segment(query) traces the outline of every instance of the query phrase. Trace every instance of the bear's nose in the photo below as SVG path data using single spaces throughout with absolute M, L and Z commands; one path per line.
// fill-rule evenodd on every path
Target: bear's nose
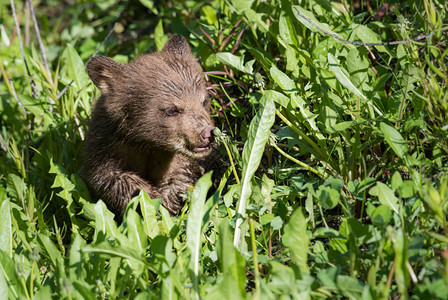
M 210 126 L 205 126 L 200 135 L 201 138 L 203 142 L 209 143 L 210 142 L 209 138 L 212 137 L 212 134 L 214 127 Z

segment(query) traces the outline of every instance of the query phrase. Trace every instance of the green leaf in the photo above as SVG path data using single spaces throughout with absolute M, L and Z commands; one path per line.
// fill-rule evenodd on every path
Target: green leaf
M 290 98 L 279 92 L 272 90 L 266 90 L 265 93 L 266 96 L 272 99 L 277 103 L 282 106 L 286 108 L 287 108 L 289 103 L 290 103 Z
M 20 296 L 24 295 L 23 285 L 19 283 L 16 272 L 16 267 L 15 269 L 16 264 L 10 256 L 2 250 L 0 250 L 0 272 L 4 282 L 6 281 L 11 293 L 16 300 Z M 6 294 L 9 292 L 2 289 L 1 292 L 2 294 Z M 18 265 L 22 262 L 17 262 Z M 7 298 L 1 298 L 4 299 L 9 299 Z
M 396 170 L 392 176 L 391 183 L 392 189 L 397 190 L 401 188 L 403 184 L 403 181 L 401 176 L 399 172 L 397 171 Z
M 198 292 L 199 261 L 200 259 L 199 255 L 201 247 L 202 221 L 204 213 L 204 206 L 208 191 L 212 185 L 211 178 L 212 172 L 209 172 L 198 180 L 195 185 L 191 198 L 190 211 L 188 217 L 186 233 L 187 239 L 187 247 L 190 249 L 191 255 L 190 263 L 192 267 L 191 271 L 193 272 L 194 276 L 193 280 L 196 292 Z
M 222 63 L 226 65 L 231 67 L 248 74 L 253 74 L 253 65 L 255 61 L 255 60 L 248 61 L 245 65 L 244 62 L 244 57 L 242 56 L 237 56 L 229 52 L 222 52 L 216 54 L 216 58 Z
M 165 42 L 164 32 L 163 27 L 163 23 L 162 19 L 160 19 L 154 31 L 155 42 L 157 51 L 161 51 L 163 49 Z
M 127 233 L 129 240 L 130 244 L 133 248 L 137 249 L 143 253 L 145 250 L 148 244 L 147 238 L 144 229 L 141 218 L 139 214 L 133 210 L 129 210 L 126 217 L 126 222 L 128 229 Z
M 271 194 L 273 189 L 275 185 L 275 181 L 271 179 L 265 174 L 263 174 L 262 180 L 261 195 L 264 199 L 264 202 L 269 205 L 273 205 L 271 203 Z
M 20 201 L 18 202 L 20 203 L 25 203 L 25 191 L 27 188 L 23 178 L 15 174 L 11 173 L 7 175 L 6 182 L 7 183 L 6 188 L 7 192 L 13 200 L 14 198 Z
M 244 298 L 246 291 L 245 292 L 246 284 L 246 273 L 245 269 L 246 265 L 244 258 L 235 248 L 232 244 L 230 227 L 227 221 L 223 220 L 219 226 L 219 239 L 216 246 L 216 252 L 217 252 L 220 269 L 224 275 L 224 279 L 220 287 L 220 293 L 223 295 L 232 295 L 232 299 Z
M 140 264 L 143 267 L 148 267 L 145 259 L 139 252 L 132 248 L 127 247 L 123 245 L 119 246 L 118 245 L 112 246 L 109 242 L 105 241 L 94 245 L 90 244 L 82 248 L 82 252 L 89 253 L 97 253 L 103 255 L 107 257 L 118 257 L 133 261 Z
M 151 239 L 155 237 L 160 231 L 158 226 L 157 213 L 162 202 L 162 199 L 150 199 L 146 192 L 147 191 L 142 190 L 138 196 L 138 201 L 139 201 L 142 214 L 144 221 L 144 226 L 146 233 Z
M 403 159 L 408 151 L 407 143 L 396 129 L 391 126 L 387 124 L 382 122 L 381 124 L 380 122 L 380 128 L 382 132 L 384 135 L 386 141 L 392 149 L 397 155 L 399 157 Z
M 95 228 L 94 241 L 96 241 L 99 237 L 107 234 L 113 237 L 117 237 L 122 235 L 118 231 L 116 223 L 114 220 L 114 214 L 108 210 L 106 205 L 101 199 L 94 205 L 95 215 Z
M 173 251 L 173 242 L 171 238 L 164 236 L 159 235 L 155 237 L 152 241 L 150 246 L 150 250 L 154 253 L 155 257 L 162 260 L 163 262 L 162 268 L 162 272 L 166 272 L 169 268 L 173 267 L 176 260 L 176 255 Z
M 380 226 L 384 226 L 388 224 L 392 216 L 392 212 L 389 206 L 383 205 L 379 205 L 371 214 L 371 219 L 374 224 Z
M 10 46 L 10 42 L 8 34 L 7 34 L 3 25 L 2 23 L 0 26 L 0 32 L 1 40 L 4 45 L 4 46 L 8 47 Z M 5 299 L 7 298 L 2 298 Z
M 139 0 L 139 2 L 149 9 L 156 15 L 158 14 L 158 12 L 156 8 L 155 7 L 155 2 L 152 0 Z
M 284 90 L 291 92 L 296 88 L 294 81 L 290 79 L 287 75 L 276 67 L 277 66 L 272 66 L 270 70 L 270 75 L 275 82 L 277 84 Z
M 252 6 L 253 1 L 252 1 L 230 0 L 230 1 L 236 10 L 237 13 L 240 14 L 244 13 L 248 21 L 249 19 L 251 23 L 254 23 L 258 25 L 259 25 L 260 30 L 264 32 L 269 32 L 269 27 L 260 17 L 255 11 L 251 9 L 251 4 Z
M 39 251 L 41 255 L 45 257 L 49 260 L 55 271 L 55 275 L 58 281 L 61 282 L 66 278 L 64 259 L 61 253 L 56 246 L 48 236 L 40 232 L 37 237 L 39 244 Z
M 48 286 L 41 286 L 38 291 L 34 294 L 33 300 L 43 300 L 50 299 L 52 298 L 52 294 L 51 287 L 47 285 Z M 94 299 L 92 295 L 93 294 L 90 294 L 91 298 L 86 298 L 89 299 Z M 84 299 L 86 299 L 85 297 Z
M 378 35 L 368 27 L 363 25 L 358 24 L 354 24 L 351 26 L 355 26 L 355 28 L 353 32 L 358 36 L 361 41 L 365 43 L 380 43 L 382 42 Z M 374 46 L 381 52 L 386 52 L 392 55 L 387 49 L 385 46 Z
M 85 69 L 84 64 L 77 52 L 71 44 L 67 44 L 67 46 L 62 55 L 63 59 L 65 63 L 61 65 L 63 66 L 61 69 L 61 74 L 63 74 L 68 78 L 72 79 L 74 81 L 74 85 L 79 89 L 85 88 L 90 81 Z
M 332 267 L 330 268 L 321 270 L 317 275 L 317 278 L 322 282 L 324 286 L 334 288 L 336 288 L 337 276 L 338 270 L 336 267 Z
M 3 299 L 9 299 L 9 288 L 3 271 L 1 269 L 0 272 L 0 298 Z
M 42 123 L 44 127 L 55 124 L 56 121 L 49 110 L 49 106 L 48 103 L 38 99 L 36 99 L 28 95 L 19 95 L 21 101 L 27 112 L 29 112 L 33 114 L 38 120 L 42 120 Z
M 371 90 L 370 82 L 368 82 L 369 77 L 368 76 L 369 66 L 369 62 L 365 54 L 365 50 L 362 52 L 355 48 L 351 48 L 347 56 L 346 61 L 347 69 L 349 73 L 353 83 L 360 89 L 367 91 Z
M 294 31 L 294 25 L 293 25 L 289 16 L 281 15 L 279 21 L 279 33 L 282 38 L 286 44 L 298 45 L 296 44 L 298 44 L 295 32 Z
M 246 47 L 249 52 L 256 58 L 257 62 L 257 63 L 261 64 L 261 65 L 266 72 L 269 72 L 270 69 L 273 64 L 273 59 L 269 54 L 269 53 L 259 48 L 250 46 L 251 45 L 247 44 Z
M 358 280 L 354 278 L 344 275 L 338 275 L 337 278 L 337 286 L 345 297 L 352 299 L 361 299 L 362 291 L 363 293 L 364 284 L 363 284 Z
M 280 230 L 282 228 L 283 224 L 283 220 L 278 216 L 274 217 L 270 223 L 271 226 L 273 230 Z
M 335 57 L 330 53 L 328 53 L 328 61 L 330 69 L 336 77 L 341 84 L 357 96 L 363 99 L 363 100 L 367 100 L 366 96 L 362 94 L 362 92 L 357 89 L 346 74 L 347 70 L 346 72 L 339 64 Z
M 217 21 L 217 17 L 216 10 L 212 7 L 209 5 L 204 5 L 201 10 L 204 15 L 206 19 L 208 24 L 212 25 Z
M 293 254 L 295 262 L 302 272 L 308 274 L 309 272 L 307 264 L 307 254 L 309 242 L 309 238 L 306 231 L 307 223 L 305 218 L 300 208 L 291 216 L 289 223 L 285 226 L 284 233 L 282 240 L 283 244 L 291 250 Z
M 401 185 L 400 193 L 401 197 L 406 198 L 407 198 L 411 197 L 415 195 L 417 189 L 415 183 L 411 180 L 405 180 L 403 183 L 402 187 Z
M 321 140 L 325 138 L 323 136 L 320 132 L 315 122 L 316 115 L 310 112 L 308 108 L 307 109 L 305 100 L 296 93 L 291 94 L 291 106 L 294 108 L 299 108 L 300 114 L 298 116 L 301 120 L 305 122 L 305 126 L 314 133 L 319 140 Z
M 161 299 L 173 300 L 182 299 L 182 296 L 178 294 L 183 291 L 184 285 L 182 274 L 182 267 L 178 263 L 171 268 L 169 273 L 167 277 L 163 279 L 161 295 Z M 143 299 L 151 299 L 147 297 Z
M 314 25 L 301 16 L 297 13 L 296 9 L 300 11 L 300 13 L 309 19 L 315 24 L 326 31 L 327 32 L 333 35 L 338 36 L 337 34 L 332 31 L 328 24 L 319 22 L 315 17 L 313 13 L 307 10 L 306 10 L 299 6 L 293 6 L 293 12 L 296 18 L 307 28 L 313 32 L 316 32 L 322 35 L 326 35 Z
M 339 64 L 335 57 L 330 53 L 328 53 L 328 61 L 330 69 L 336 77 L 341 85 L 342 85 L 357 96 L 366 101 L 368 105 L 374 109 L 377 114 L 381 116 L 383 115 L 379 109 L 375 107 L 371 101 L 367 99 L 367 98 L 362 92 L 357 89 L 346 74 L 346 72 Z
M 242 236 L 240 227 L 245 217 L 246 206 L 246 202 L 249 198 L 251 193 L 251 180 L 255 172 L 258 168 L 264 151 L 265 145 L 270 135 L 270 131 L 275 119 L 275 105 L 273 99 L 268 95 L 264 95 L 260 101 L 261 105 L 256 115 L 251 122 L 248 133 L 248 139 L 245 144 L 242 155 L 243 161 L 243 168 L 240 186 L 241 186 L 240 198 L 237 207 L 237 217 L 234 240 L 234 244 L 236 247 L 240 244 Z
M 174 226 L 174 223 L 168 210 L 164 208 L 166 207 L 160 206 L 159 209 L 160 213 L 162 217 L 162 232 L 167 235 L 169 235 L 171 231 Z
M 378 198 L 382 204 L 387 206 L 391 208 L 394 212 L 398 214 L 399 212 L 399 207 L 398 203 L 399 199 L 395 196 L 392 190 L 386 185 L 378 181 L 377 186 Z
M 326 129 L 329 133 L 333 133 L 342 132 L 351 127 L 357 123 L 354 121 L 344 121 L 346 122 L 341 122 L 328 127 Z
M 260 219 L 260 223 L 263 225 L 270 224 L 272 220 L 273 220 L 275 216 L 272 214 L 264 214 L 266 215 L 262 215 Z
M 313 234 L 313 238 L 337 238 L 344 239 L 346 238 L 337 231 L 337 230 L 330 228 L 322 227 L 320 227 L 316 229 Z
M 407 265 L 408 263 L 408 256 L 407 239 L 406 234 L 400 226 L 395 230 L 388 226 L 388 234 L 393 243 L 393 247 L 395 252 L 395 261 L 396 265 L 395 270 L 395 280 L 398 287 L 398 290 L 405 299 L 408 297 L 407 291 L 409 287 L 409 273 Z
M 337 206 L 340 200 L 340 195 L 338 191 L 332 188 L 324 186 L 320 186 L 318 191 L 317 192 L 317 197 L 319 201 L 320 204 L 326 209 L 332 209 Z
M 288 267 L 274 260 L 269 260 L 270 273 L 269 271 L 270 282 L 268 284 L 268 289 L 272 291 L 276 292 L 281 295 L 283 294 L 287 294 L 298 291 L 297 289 L 294 271 L 291 267 Z M 310 299 L 305 297 L 303 298 L 295 298 L 298 299 Z
M 6 190 L 0 184 L 0 250 L 4 251 L 8 256 L 12 258 L 12 230 L 11 215 L 10 202 L 6 194 Z
M 82 260 L 83 258 L 81 254 L 81 250 L 86 244 L 85 240 L 79 234 L 74 236 L 74 240 L 72 243 L 68 257 L 69 259 L 69 276 L 73 281 L 73 279 L 80 280 L 85 280 L 87 274 L 86 270 L 82 268 Z

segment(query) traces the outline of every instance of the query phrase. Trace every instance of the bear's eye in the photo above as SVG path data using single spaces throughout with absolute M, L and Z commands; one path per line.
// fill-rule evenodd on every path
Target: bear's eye
M 209 97 L 207 97 L 203 102 L 203 106 L 206 107 L 208 107 L 210 105 L 211 101 Z
M 167 116 L 175 116 L 181 113 L 181 111 L 176 107 L 169 107 L 164 110 L 164 111 Z

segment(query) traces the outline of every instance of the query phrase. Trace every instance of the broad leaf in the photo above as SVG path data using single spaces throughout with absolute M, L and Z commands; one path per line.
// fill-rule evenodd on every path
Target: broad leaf
M 243 170 L 240 184 L 241 188 L 240 198 L 238 202 L 237 211 L 237 221 L 235 231 L 234 244 L 237 248 L 240 244 L 240 240 L 242 237 L 240 227 L 245 217 L 246 206 L 246 202 L 249 198 L 251 193 L 251 180 L 256 170 L 258 169 L 260 161 L 264 151 L 265 145 L 270 135 L 270 131 L 275 119 L 275 105 L 273 99 L 266 94 L 260 99 L 261 105 L 259 110 L 249 126 L 248 139 L 245 144 L 242 157 L 243 159 Z
M 392 149 L 397 155 L 398 157 L 403 158 L 408 151 L 407 143 L 406 142 L 397 130 L 391 126 L 385 123 L 381 123 L 380 126 L 381 131 L 384 135 L 386 141 Z
M 309 238 L 306 231 L 307 223 L 305 218 L 300 208 L 291 216 L 289 223 L 285 226 L 284 233 L 282 240 L 283 244 L 287 247 L 291 249 L 295 261 L 301 271 L 307 274 L 309 272 L 307 264 L 307 254 L 309 242 Z
M 216 53 L 216 58 L 222 63 L 226 65 L 248 74 L 253 74 L 253 65 L 255 61 L 255 60 L 248 61 L 245 65 L 244 62 L 244 57 L 242 56 L 237 56 L 231 53 L 227 52 Z
M 191 254 L 190 264 L 194 275 L 194 279 L 195 289 L 197 290 L 199 270 L 199 255 L 201 247 L 202 221 L 204 213 L 204 206 L 208 191 L 212 184 L 211 179 L 212 172 L 210 172 L 200 178 L 195 185 L 191 198 L 190 212 L 189 213 L 186 232 L 187 238 L 187 245 L 190 250 Z
M 364 100 L 368 105 L 374 109 L 377 114 L 381 116 L 383 115 L 379 109 L 374 106 L 370 100 L 368 100 L 366 96 L 357 88 L 355 86 L 351 81 L 337 61 L 335 57 L 330 53 L 328 53 L 328 61 L 330 69 L 336 77 L 338 79 L 339 83 L 345 87 L 357 96 Z
M 391 208 L 394 212 L 398 214 L 399 212 L 398 198 L 394 195 L 393 191 L 386 185 L 378 181 L 377 186 L 378 198 L 382 204 L 387 206 Z

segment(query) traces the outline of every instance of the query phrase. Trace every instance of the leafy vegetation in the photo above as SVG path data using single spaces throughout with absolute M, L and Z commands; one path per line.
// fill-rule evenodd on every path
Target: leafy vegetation
M 61 2 L 52 0 L 33 3 L 37 24 L 27 2 L 1 0 L 0 51 L 1 65 L 0 100 L 0 294 L 2 298 L 154 298 L 255 298 L 448 299 L 448 148 L 447 5 L 443 0 L 373 1 L 252 1 L 232 0 L 194 1 L 184 0 L 162 1 L 141 0 L 123 3 L 115 0 Z M 217 141 L 223 145 L 222 166 L 228 168 L 217 190 L 207 199 L 211 183 L 211 174 L 204 175 L 186 195 L 186 205 L 179 216 L 171 217 L 157 199 L 151 199 L 143 192 L 131 201 L 122 224 L 116 224 L 103 202 L 93 202 L 79 174 L 82 142 L 91 110 L 91 101 L 99 95 L 86 73 L 83 65 L 96 51 L 124 62 L 145 51 L 160 49 L 171 33 L 180 33 L 188 37 L 208 79 L 215 120 Z M 10 4 L 14 3 L 21 30 L 17 32 Z M 404 41 L 393 45 L 369 45 L 369 43 Z M 38 24 L 44 53 L 34 26 Z

